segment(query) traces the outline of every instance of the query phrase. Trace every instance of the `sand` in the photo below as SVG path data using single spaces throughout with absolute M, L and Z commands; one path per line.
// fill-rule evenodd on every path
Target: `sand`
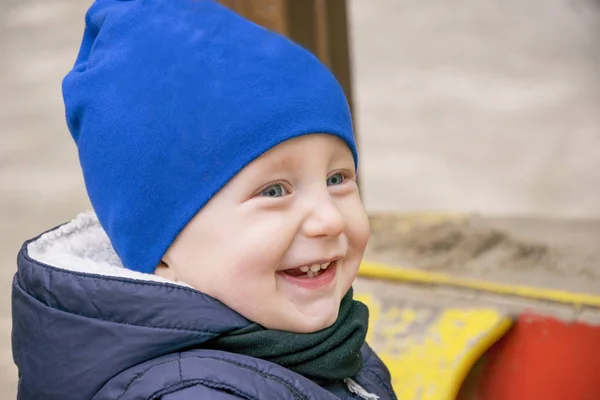
M 449 274 L 454 276 L 489 280 L 499 282 L 596 294 L 600 294 L 600 220 L 576 220 L 541 218 L 517 218 L 485 217 L 474 215 L 449 218 L 416 217 L 398 214 L 371 215 L 372 234 L 366 255 L 367 259 L 405 267 L 410 267 Z

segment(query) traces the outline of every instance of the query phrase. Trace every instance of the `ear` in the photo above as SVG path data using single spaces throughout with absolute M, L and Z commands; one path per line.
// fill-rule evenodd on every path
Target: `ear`
M 177 281 L 177 277 L 174 269 L 169 266 L 165 261 L 161 260 L 161 261 L 154 271 L 154 275 L 158 276 L 165 279 L 175 282 Z

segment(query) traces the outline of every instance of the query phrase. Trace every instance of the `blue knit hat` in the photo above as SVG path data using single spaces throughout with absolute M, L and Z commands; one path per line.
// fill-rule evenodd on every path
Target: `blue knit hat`
M 100 222 L 125 267 L 150 274 L 181 230 L 206 203 L 240 170 L 264 152 L 289 139 L 311 133 L 333 134 L 345 141 L 357 160 L 350 113 L 343 91 L 334 77 L 313 55 L 285 38 L 250 22 L 213 1 L 201 0 L 97 0 L 88 11 L 83 39 L 75 65 L 62 82 L 68 127 L 78 147 L 80 161 L 89 197 Z

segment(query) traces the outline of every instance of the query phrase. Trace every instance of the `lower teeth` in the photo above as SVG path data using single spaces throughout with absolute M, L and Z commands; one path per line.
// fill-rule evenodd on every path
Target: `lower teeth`
M 316 272 L 312 271 L 309 271 L 305 274 L 307 274 L 308 278 L 313 278 L 319 275 L 321 271 Z

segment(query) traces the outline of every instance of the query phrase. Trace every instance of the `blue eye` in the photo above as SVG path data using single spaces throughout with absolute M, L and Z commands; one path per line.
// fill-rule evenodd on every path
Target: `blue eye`
M 274 184 L 264 189 L 261 193 L 262 196 L 269 197 L 281 197 L 288 193 L 287 192 L 285 188 L 280 184 Z
M 344 176 L 340 173 L 336 173 L 328 178 L 327 181 L 327 185 L 329 186 L 338 185 L 344 182 Z

